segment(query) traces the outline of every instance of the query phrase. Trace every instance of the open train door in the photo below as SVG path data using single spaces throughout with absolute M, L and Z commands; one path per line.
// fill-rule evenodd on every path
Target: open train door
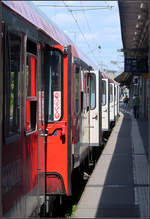
M 37 65 L 38 73 L 38 121 L 37 125 L 38 131 L 38 173 L 39 191 L 39 195 L 44 198 L 45 196 L 45 127 L 44 108 L 44 98 L 45 94 L 44 89 L 44 78 L 42 68 L 42 64 L 43 50 L 40 48 L 43 47 L 39 44 L 37 45 L 37 49 L 38 67 Z
M 80 154 L 84 154 L 80 157 L 80 162 L 87 156 L 88 152 L 89 140 L 89 103 L 89 92 L 88 81 L 88 77 L 89 73 L 86 71 L 82 70 L 81 73 L 81 118 L 82 124 L 80 128 Z M 80 163 L 77 165 L 79 166 Z
M 117 107 L 118 101 L 118 89 L 116 83 L 114 86 L 114 94 L 115 108 L 115 119 L 117 117 L 118 113 L 118 105 Z
M 71 47 L 64 48 L 63 46 L 59 46 L 51 47 L 47 46 L 45 50 L 45 61 L 44 65 L 45 69 L 45 81 L 46 85 L 45 96 L 45 117 L 47 135 L 46 139 L 46 195 L 71 195 L 71 170 L 72 166 L 71 135 Z
M 88 77 L 89 95 L 89 146 L 100 146 L 100 145 L 102 141 L 102 125 L 101 100 L 101 73 L 98 71 L 90 71 L 89 78 Z
M 110 106 L 109 104 L 110 108 L 110 120 L 111 122 L 115 121 L 115 105 L 114 90 L 114 83 L 109 83 L 109 92 Z
M 118 115 L 120 111 L 120 86 L 118 86 Z
M 109 116 L 109 86 L 108 88 L 109 84 L 108 79 L 102 79 L 102 130 L 105 131 L 109 131 L 109 127 L 110 129 L 109 125 L 110 121 Z

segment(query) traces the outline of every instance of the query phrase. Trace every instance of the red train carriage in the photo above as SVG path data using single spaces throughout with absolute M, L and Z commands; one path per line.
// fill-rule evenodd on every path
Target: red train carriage
M 3 70 L 3 131 L 2 154 L 2 199 L 3 215 L 8 216 L 22 216 L 31 215 L 34 207 L 38 206 L 40 193 L 44 191 L 44 185 L 45 179 L 44 175 L 45 171 L 44 158 L 44 139 L 40 137 L 38 129 L 45 126 L 41 109 L 43 108 L 42 94 L 42 90 L 40 90 L 40 81 L 37 79 L 40 77 L 39 62 L 40 57 L 37 46 L 37 40 L 34 35 L 34 39 L 30 34 L 26 35 L 26 31 L 29 31 L 29 27 L 26 28 L 24 23 L 15 16 L 5 7 L 3 7 L 3 22 L 1 22 L 3 30 L 3 44 L 2 55 L 4 59 L 3 62 L 4 69 Z M 15 19 L 15 22 L 19 25 L 16 27 L 12 26 L 11 19 Z M 21 29 L 21 24 L 26 30 Z
M 73 168 L 79 166 L 88 152 L 88 143 L 84 151 L 80 145 L 80 133 L 82 122 L 83 102 L 83 97 L 81 89 L 81 71 L 89 72 L 88 68 L 91 64 L 87 58 L 76 49 L 69 39 L 43 17 L 39 13 L 30 2 L 24 2 L 6 1 L 0 3 L 1 19 L 0 23 L 2 47 L 0 53 L 1 57 L 1 72 L 0 77 L 3 82 L 0 88 L 3 94 L 0 103 L 4 112 L 0 114 L 1 130 L 0 132 L 2 144 L 2 208 L 3 216 L 14 216 L 26 217 L 31 215 L 35 208 L 39 208 L 45 195 L 60 194 L 71 195 L 71 173 Z M 90 97 L 90 89 L 87 88 L 86 95 Z

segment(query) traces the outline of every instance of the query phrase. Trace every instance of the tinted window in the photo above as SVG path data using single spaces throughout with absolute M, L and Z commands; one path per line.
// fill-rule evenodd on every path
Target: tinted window
M 20 129 L 20 78 L 21 72 L 20 74 L 21 62 L 21 39 L 22 38 L 17 35 L 12 33 L 8 33 L 6 41 L 7 41 L 6 46 L 6 61 L 5 59 L 6 67 L 6 99 L 5 103 L 6 113 L 5 120 L 6 118 L 5 125 L 5 130 L 6 136 L 11 136 L 19 133 Z
M 37 93 L 36 89 L 37 81 L 37 63 L 36 56 L 32 55 L 33 54 L 29 54 L 27 55 L 26 68 L 26 130 L 27 132 L 31 132 L 36 130 L 36 120 L 37 114 L 36 116 L 37 108 Z
M 104 106 L 106 103 L 106 81 L 102 80 L 102 105 Z
M 92 111 L 96 106 L 96 79 L 95 75 L 90 75 L 90 93 L 91 91 L 90 98 L 90 107 Z
M 114 102 L 113 101 L 113 85 L 111 84 L 109 84 L 109 89 L 110 93 L 109 91 L 110 95 L 110 103 Z
M 37 62 L 35 58 L 30 55 L 30 57 L 28 54 L 27 58 L 26 71 L 26 96 L 29 96 L 27 97 L 31 96 L 34 97 L 32 96 L 36 96 L 36 70 Z
M 115 85 L 115 101 L 117 101 L 117 87 Z
M 80 100 L 79 102 L 80 98 L 80 71 L 79 67 L 76 67 L 75 70 L 75 113 L 78 114 L 80 110 L 79 111 L 80 107 Z
M 62 54 L 58 51 L 52 50 L 54 51 L 47 51 L 46 53 L 45 60 L 46 58 L 45 69 L 45 73 L 46 79 L 45 77 L 46 83 L 46 108 L 45 106 L 46 112 L 46 119 L 48 122 L 59 121 L 62 115 L 62 72 Z

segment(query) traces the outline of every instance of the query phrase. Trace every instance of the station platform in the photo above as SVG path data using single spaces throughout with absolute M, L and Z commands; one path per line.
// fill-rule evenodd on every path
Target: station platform
M 133 218 L 137 217 L 142 218 L 149 218 L 149 196 L 148 151 L 148 131 L 145 127 L 148 122 L 141 119 L 136 120 L 131 112 L 127 112 L 122 110 L 114 128 L 113 129 L 108 141 L 94 169 L 92 174 L 87 183 L 84 191 L 74 213 L 73 218 L 99 218 L 103 217 L 108 218 L 117 217 L 122 218 Z

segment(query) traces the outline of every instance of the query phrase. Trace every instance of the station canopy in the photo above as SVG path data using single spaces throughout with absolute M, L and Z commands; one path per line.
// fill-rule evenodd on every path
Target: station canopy
M 125 56 L 124 65 L 124 72 L 114 79 L 120 83 L 121 83 L 121 81 L 124 83 L 129 83 L 132 77 L 130 76 L 144 74 L 148 73 L 148 31 L 149 21 L 148 17 L 149 5 L 149 1 L 147 0 L 118 0 L 119 10 L 120 16 L 121 30 L 123 46 L 122 52 L 124 52 L 124 58 Z

